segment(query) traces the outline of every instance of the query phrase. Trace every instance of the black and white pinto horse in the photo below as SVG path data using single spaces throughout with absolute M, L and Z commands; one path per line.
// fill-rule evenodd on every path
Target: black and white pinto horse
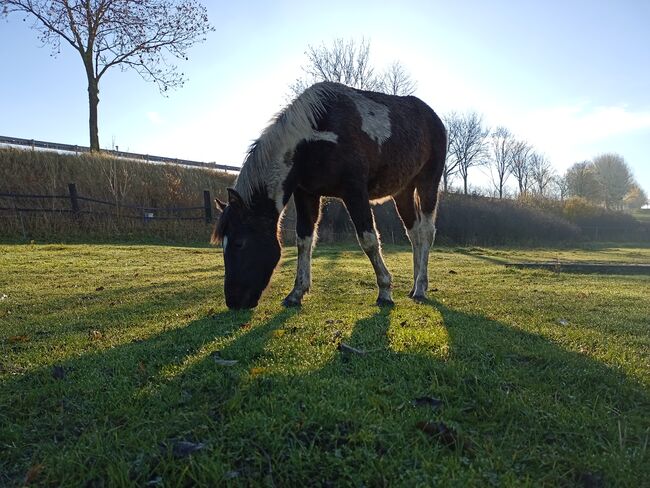
M 434 241 L 438 186 L 446 157 L 446 129 L 434 111 L 418 98 L 394 96 L 355 89 L 335 83 L 322 82 L 308 88 L 277 116 L 252 145 L 233 188 L 228 189 L 228 203 L 215 201 L 222 212 L 212 236 L 212 243 L 223 242 L 225 269 L 225 297 L 228 308 L 251 308 L 256 306 L 281 256 L 281 248 L 278 237 L 278 223 L 281 214 L 293 194 L 297 215 L 296 230 L 298 254 L 295 286 L 283 302 L 285 306 L 298 306 L 311 284 L 311 259 L 322 196 L 337 197 L 343 201 L 355 226 L 359 242 L 373 266 L 379 290 L 378 305 L 392 305 L 392 278 L 383 260 L 370 202 L 393 197 L 413 248 L 414 282 L 410 295 L 414 300 L 425 300 L 428 283 L 427 267 L 430 248 Z

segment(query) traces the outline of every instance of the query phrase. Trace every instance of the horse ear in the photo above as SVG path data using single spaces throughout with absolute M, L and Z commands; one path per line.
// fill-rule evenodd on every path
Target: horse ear
M 231 205 L 239 206 L 240 207 L 244 207 L 244 203 L 242 198 L 238 192 L 233 188 L 227 188 L 228 196 L 228 203 Z
M 217 198 L 215 198 L 214 201 L 216 208 L 221 212 L 223 212 L 225 209 L 227 205 L 227 203 L 222 201 Z

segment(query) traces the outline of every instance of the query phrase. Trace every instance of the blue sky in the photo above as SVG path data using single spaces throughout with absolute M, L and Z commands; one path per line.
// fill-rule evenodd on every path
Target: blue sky
M 617 152 L 625 158 L 641 187 L 650 192 L 650 4 L 647 0 L 597 1 L 402 1 L 393 3 L 334 1 L 327 2 L 286 1 L 230 2 L 205 1 L 215 30 L 205 43 L 194 46 L 180 68 L 190 78 L 183 88 L 161 97 L 156 87 L 141 80 L 137 74 L 114 69 L 103 78 L 100 87 L 100 144 L 107 148 L 115 144 L 123 150 L 239 165 L 250 142 L 257 137 L 268 121 L 287 101 L 288 85 L 300 76 L 307 46 L 331 42 L 335 37 L 370 40 L 372 63 L 379 69 L 398 59 L 419 85 L 416 94 L 439 112 L 477 110 L 491 126 L 504 125 L 548 157 L 560 173 L 573 163 L 606 152 Z M 57 57 L 50 56 L 50 47 L 42 47 L 29 23 L 14 15 L 0 21 L 0 135 L 87 145 L 87 96 L 84 73 L 78 54 L 65 44 Z M 469 180 L 486 186 L 486 179 L 477 169 Z

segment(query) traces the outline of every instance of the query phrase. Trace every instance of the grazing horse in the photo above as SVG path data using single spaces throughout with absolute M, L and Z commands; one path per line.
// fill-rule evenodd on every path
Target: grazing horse
M 283 301 L 285 306 L 298 306 L 311 284 L 311 259 L 322 196 L 335 197 L 343 201 L 356 229 L 358 240 L 373 266 L 379 290 L 378 305 L 392 305 L 392 278 L 384 262 L 370 202 L 393 197 L 413 248 L 414 284 L 409 296 L 416 300 L 425 300 L 428 283 L 427 271 L 429 250 L 434 240 L 438 188 L 446 156 L 446 129 L 434 110 L 417 98 L 396 96 L 354 89 L 337 83 L 322 82 L 309 87 L 278 115 L 251 146 L 234 187 L 228 190 L 228 202 L 215 201 L 222 213 L 212 235 L 212 243 L 223 242 L 225 270 L 225 297 L 228 308 L 251 308 L 256 306 L 280 258 L 281 249 L 278 237 L 278 219 L 293 194 L 296 209 L 297 271 L 294 288 Z

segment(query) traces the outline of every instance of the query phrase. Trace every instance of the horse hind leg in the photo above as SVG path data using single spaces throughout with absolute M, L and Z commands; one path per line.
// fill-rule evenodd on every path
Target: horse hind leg
M 371 210 L 368 195 L 364 192 L 361 191 L 357 192 L 351 192 L 347 197 L 343 199 L 355 227 L 359 243 L 361 247 L 369 259 L 375 272 L 379 291 L 376 303 L 380 306 L 392 306 L 394 303 L 392 297 L 392 277 L 386 266 L 382 255 L 380 242 Z
M 415 277 L 412 298 L 417 301 L 425 301 L 428 287 L 428 265 L 430 249 L 434 242 L 436 233 L 435 221 L 438 201 L 438 188 L 444 164 L 445 154 L 443 144 L 440 154 L 435 155 L 415 179 L 415 191 L 413 195 L 413 207 L 415 215 L 415 221 L 409 235 L 416 244 L 413 248 L 414 252 L 414 263 L 418 261 L 417 272 Z
M 296 207 L 296 242 L 298 251 L 296 275 L 294 286 L 292 290 L 282 302 L 285 307 L 296 307 L 301 305 L 303 296 L 308 292 L 311 286 L 311 268 L 312 250 L 315 243 L 315 231 L 320 214 L 320 197 L 307 194 L 298 189 L 294 193 L 294 200 Z
M 432 189 L 430 185 L 422 185 L 415 189 L 415 185 L 411 185 L 402 192 L 394 197 L 398 211 L 405 227 L 407 235 L 412 245 L 413 259 L 413 270 L 414 284 L 408 296 L 417 301 L 425 301 L 428 287 L 428 267 L 429 251 L 435 239 L 436 230 L 435 219 L 437 200 L 437 184 Z
M 415 225 L 408 231 L 409 237 L 413 244 L 414 278 L 414 283 L 412 291 L 410 295 L 415 301 L 425 301 L 428 288 L 428 262 L 430 249 L 435 239 L 436 230 L 435 223 L 435 211 L 429 212 L 418 209 Z

